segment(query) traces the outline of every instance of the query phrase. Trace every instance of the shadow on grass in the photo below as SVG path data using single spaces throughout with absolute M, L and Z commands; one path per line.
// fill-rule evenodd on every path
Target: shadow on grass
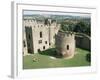
M 48 49 L 44 51 L 40 51 L 39 54 L 44 55 L 50 56 L 58 58 L 61 58 L 62 56 L 63 55 L 58 55 L 55 48 L 51 48 L 49 49 Z

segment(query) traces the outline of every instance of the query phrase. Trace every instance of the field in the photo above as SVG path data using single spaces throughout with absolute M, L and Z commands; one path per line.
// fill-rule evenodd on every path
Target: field
M 91 64 L 90 60 L 87 58 L 89 58 L 91 57 L 87 55 L 90 53 L 89 51 L 78 48 L 76 48 L 75 55 L 74 57 L 70 59 L 60 58 L 55 58 L 54 55 L 55 55 L 54 50 L 56 49 L 51 49 L 44 51 L 43 52 L 34 54 L 23 56 L 23 69 L 29 69 L 44 68 L 49 68 L 64 67 L 75 67 L 86 66 L 90 66 Z

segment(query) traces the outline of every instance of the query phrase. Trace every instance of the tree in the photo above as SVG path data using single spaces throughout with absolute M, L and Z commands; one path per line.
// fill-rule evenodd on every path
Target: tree
M 81 21 L 79 22 L 75 25 L 74 32 L 85 33 L 85 34 L 90 35 L 90 25 L 88 23 Z
M 68 31 L 68 27 L 63 23 L 61 25 L 61 30 L 66 31 Z
M 89 36 L 90 36 L 91 31 L 89 30 L 91 29 L 90 26 L 90 22 L 86 21 L 79 21 L 79 22 L 75 24 L 68 22 L 70 23 L 62 22 L 61 25 L 61 30 L 65 31 L 69 31 L 74 32 L 83 33 Z

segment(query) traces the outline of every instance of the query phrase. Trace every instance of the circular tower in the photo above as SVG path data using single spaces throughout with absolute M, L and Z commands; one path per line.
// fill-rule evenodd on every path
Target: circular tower
M 59 31 L 57 35 L 56 36 L 55 41 L 56 39 L 56 43 L 54 44 L 56 44 L 56 48 L 57 54 L 61 57 L 72 58 L 74 56 L 75 52 L 75 37 L 74 33 L 70 32 L 65 32 Z

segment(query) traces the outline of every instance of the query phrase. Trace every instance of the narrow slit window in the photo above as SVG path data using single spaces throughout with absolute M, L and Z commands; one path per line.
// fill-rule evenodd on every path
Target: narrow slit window
M 45 44 L 47 44 L 47 41 L 45 41 Z
M 42 32 L 40 32 L 40 38 L 42 38 Z
M 69 45 L 67 45 L 67 50 L 69 50 Z

